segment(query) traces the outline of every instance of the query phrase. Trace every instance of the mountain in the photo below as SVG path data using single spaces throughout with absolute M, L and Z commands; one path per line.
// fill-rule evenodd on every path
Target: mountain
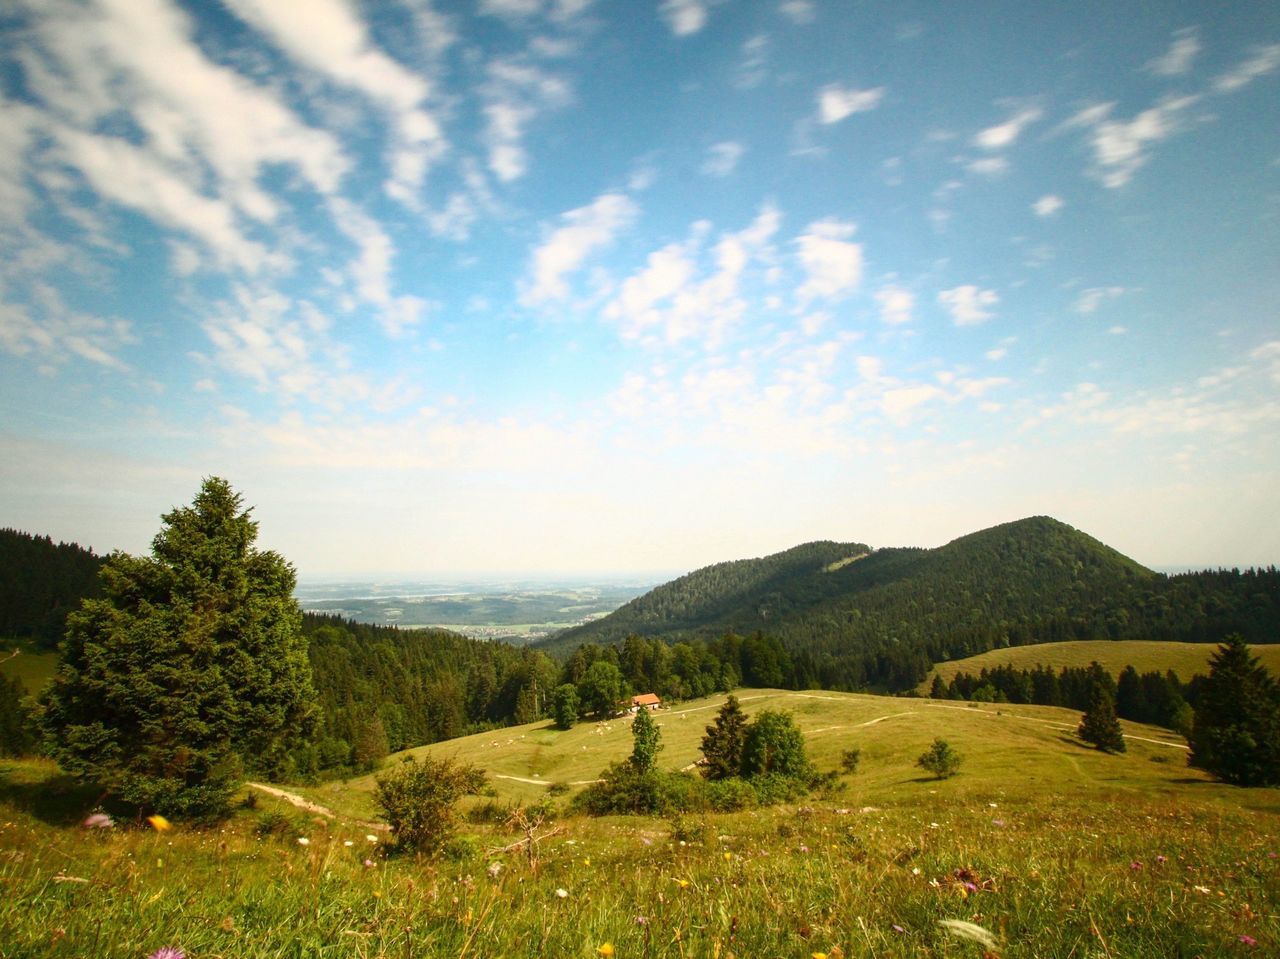
M 1280 576 L 1274 571 L 1221 571 L 1169 577 L 1153 572 L 1088 535 L 1049 517 L 1032 517 L 967 535 L 936 549 L 890 548 L 872 550 L 862 544 L 812 543 L 765 558 L 713 565 L 658 587 L 603 618 L 554 636 L 541 647 L 560 654 L 584 643 L 615 644 L 632 634 L 674 641 L 760 632 L 779 639 L 793 660 L 794 682 L 840 689 L 876 685 L 905 689 L 911 676 L 922 676 L 931 664 L 1004 646 L 1077 639 L 1152 639 L 1214 642 L 1230 631 L 1241 631 L 1252 643 L 1280 640 Z
M 38 536 L 6 528 L 0 530 L 0 637 L 30 639 L 43 649 L 54 649 L 63 635 L 66 613 L 76 608 L 83 597 L 100 595 L 98 575 L 103 559 L 90 550 L 73 543 L 55 543 L 47 536 Z

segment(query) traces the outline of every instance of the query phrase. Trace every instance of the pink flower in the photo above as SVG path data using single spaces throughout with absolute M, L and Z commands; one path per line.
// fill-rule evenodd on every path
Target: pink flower
M 185 954 L 180 948 L 167 946 L 159 949 L 148 956 L 147 959 L 185 959 Z
M 1157 863 L 1162 864 L 1167 862 L 1167 857 L 1163 855 L 1157 855 L 1156 859 Z
M 87 817 L 82 824 L 85 828 L 96 829 L 108 829 L 114 827 L 114 822 L 109 814 L 102 812 L 95 812 Z
M 1238 941 L 1247 946 L 1252 947 L 1257 945 L 1257 940 L 1253 937 L 1246 934 L 1242 934 L 1238 937 Z
M 1136 872 L 1141 870 L 1144 868 L 1142 863 L 1138 861 L 1133 861 L 1130 865 L 1130 870 Z
M 899 925 L 893 923 L 891 927 L 895 932 L 901 934 L 905 933 L 905 929 Z

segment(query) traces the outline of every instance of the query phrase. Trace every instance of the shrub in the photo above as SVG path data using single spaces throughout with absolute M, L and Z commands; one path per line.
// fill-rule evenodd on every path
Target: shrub
M 707 781 L 705 792 L 708 804 L 717 812 L 733 812 L 752 807 L 757 804 L 756 794 L 749 783 L 738 777 Z
M 640 772 L 628 761 L 612 764 L 603 774 L 600 781 L 589 786 L 573 800 L 574 805 L 593 815 L 628 814 L 666 815 L 700 807 L 705 804 L 699 781 L 694 777 L 681 773 L 652 770 Z
M 846 773 L 852 774 L 856 772 L 860 762 L 861 752 L 860 748 L 854 748 L 843 751 L 841 758 L 841 768 Z
M 962 761 L 962 757 L 952 749 L 946 741 L 940 738 L 936 738 L 930 748 L 918 758 L 917 765 L 923 768 L 939 779 L 948 778 L 956 773 Z
M 456 803 L 462 795 L 475 792 L 484 785 L 484 773 L 476 767 L 458 763 L 449 758 L 439 759 L 426 757 L 419 761 L 403 763 L 376 781 L 375 797 L 389 825 L 397 848 L 431 855 L 439 852 L 451 837 L 458 818 Z

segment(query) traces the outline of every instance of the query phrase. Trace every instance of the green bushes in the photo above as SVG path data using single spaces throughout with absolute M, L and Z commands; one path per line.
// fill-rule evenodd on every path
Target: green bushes
M 390 827 L 397 849 L 431 855 L 440 851 L 450 841 L 458 821 L 456 802 L 465 794 L 478 792 L 485 784 L 484 772 L 473 766 L 460 764 L 449 758 L 439 759 L 425 757 L 419 761 L 408 760 L 376 781 L 375 797 Z

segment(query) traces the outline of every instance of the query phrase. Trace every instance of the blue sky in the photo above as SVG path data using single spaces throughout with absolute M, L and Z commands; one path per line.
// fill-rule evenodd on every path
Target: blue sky
M 281 550 L 303 574 L 683 570 L 824 538 L 927 547 L 1005 520 L 1048 513 L 1151 565 L 1250 565 L 1280 560 L 1280 9 L 1273 4 L 960 4 L 734 0 L 395 0 L 362 4 L 349 0 L 15 0 L 0 18 L 0 523 L 109 550 L 145 551 L 162 512 L 191 499 L 204 475 L 227 476 L 255 508 L 264 544 Z

